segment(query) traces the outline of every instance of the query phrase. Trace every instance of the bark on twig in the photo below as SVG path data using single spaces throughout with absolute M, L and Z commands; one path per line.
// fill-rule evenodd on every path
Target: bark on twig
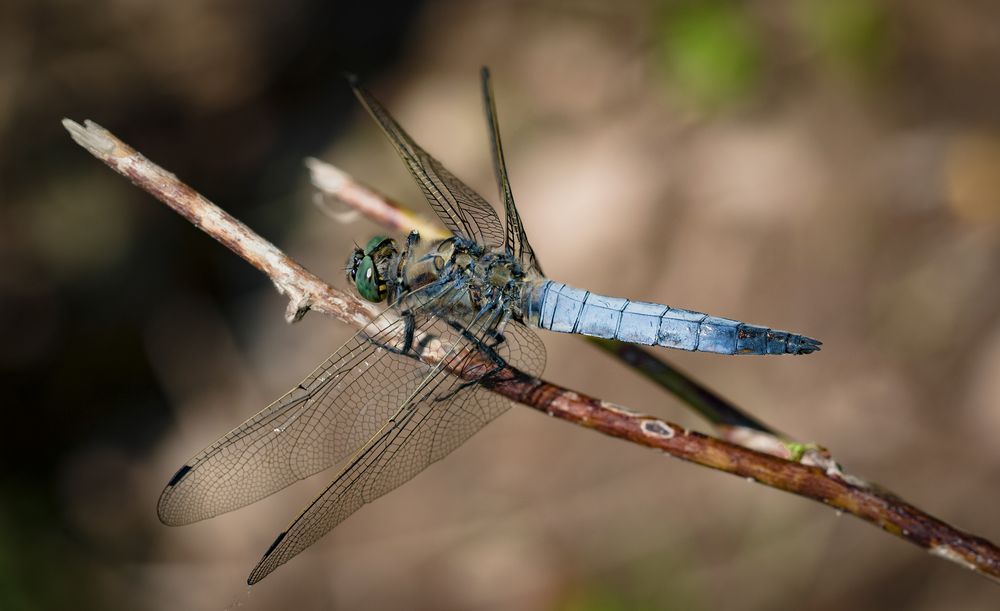
M 200 229 L 246 260 L 271 279 L 278 291 L 290 299 L 285 318 L 290 322 L 300 319 L 310 308 L 338 318 L 349 324 L 363 325 L 378 314 L 378 310 L 368 303 L 337 291 L 293 260 L 244 224 L 213 204 L 176 177 L 149 160 L 94 122 L 85 121 L 85 127 L 66 118 L 61 122 L 76 142 L 117 172 L 167 205 Z
M 615 437 L 660 450 L 687 461 L 757 481 L 768 486 L 814 499 L 870 522 L 933 553 L 994 579 L 1000 578 L 1000 549 L 985 539 L 962 532 L 890 494 L 841 471 L 832 461 L 822 467 L 783 459 L 705 435 L 653 417 L 638 414 L 606 402 L 545 382 L 508 367 L 490 379 L 489 388 L 501 395 L 548 414 Z M 290 301 L 286 319 L 294 322 L 312 308 L 355 326 L 365 325 L 378 313 L 370 305 L 330 287 L 250 229 L 99 126 L 89 121 L 83 126 L 68 120 L 62 121 L 74 140 L 103 162 L 163 202 L 266 274 Z

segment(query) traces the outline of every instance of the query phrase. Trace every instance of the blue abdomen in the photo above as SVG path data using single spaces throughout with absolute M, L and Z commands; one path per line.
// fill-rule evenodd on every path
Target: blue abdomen
M 523 308 L 525 321 L 540 328 L 559 332 L 580 334 L 646 345 L 655 345 L 678 349 L 726 354 L 806 354 L 819 350 L 820 342 L 804 336 L 659 304 L 603 296 L 547 279 L 526 293 Z

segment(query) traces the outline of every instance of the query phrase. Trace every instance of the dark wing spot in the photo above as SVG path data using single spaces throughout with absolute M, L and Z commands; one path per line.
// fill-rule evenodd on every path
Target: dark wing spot
M 287 531 L 283 531 L 285 532 L 280 533 L 277 537 L 269 547 L 265 553 L 264 552 L 263 559 L 270 555 L 279 544 L 283 540 L 287 533 Z
M 177 484 L 192 468 L 190 465 L 184 465 L 174 474 L 168 483 L 166 487 L 171 487 Z

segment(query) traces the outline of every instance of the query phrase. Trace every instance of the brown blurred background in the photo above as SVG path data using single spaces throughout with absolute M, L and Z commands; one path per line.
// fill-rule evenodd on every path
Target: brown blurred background
M 283 302 L 264 277 L 73 145 L 58 123 L 62 116 L 101 123 L 339 286 L 350 245 L 376 231 L 368 222 L 339 223 L 313 205 L 302 158 L 318 155 L 429 214 L 400 162 L 351 97 L 340 72 L 357 71 L 417 140 L 486 197 L 495 200 L 477 84 L 478 66 L 492 66 L 514 193 L 540 259 L 551 276 L 601 292 L 658 301 L 806 333 L 825 340 L 823 352 L 803 358 L 733 358 L 664 351 L 660 354 L 779 429 L 827 445 L 852 472 L 871 478 L 957 526 L 1000 541 L 1000 171 L 1000 4 L 982 1 L 799 0 L 787 2 L 418 2 L 387 4 L 309 0 L 180 3 L 7 0 L 0 8 L 0 365 L 6 430 L 0 441 L 0 609 L 220 609 L 238 602 L 246 608 L 701 609 L 996 609 L 998 586 L 823 506 L 654 454 L 515 407 L 446 460 L 364 510 L 247 594 L 244 579 L 267 545 L 330 476 L 322 475 L 244 510 L 181 529 L 159 525 L 153 506 L 164 483 L 182 462 L 293 385 L 352 331 L 317 314 L 294 326 L 283 324 Z M 677 401 L 573 337 L 546 335 L 549 380 L 707 431 Z

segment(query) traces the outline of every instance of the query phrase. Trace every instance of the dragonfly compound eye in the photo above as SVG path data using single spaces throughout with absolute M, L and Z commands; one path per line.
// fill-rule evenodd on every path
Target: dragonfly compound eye
M 349 282 L 353 284 L 355 283 L 358 269 L 365 255 L 361 249 L 355 249 L 347 261 L 346 272 Z
M 372 255 L 373 253 L 384 245 L 390 244 L 394 243 L 391 239 L 384 236 L 373 236 L 368 242 L 364 248 L 363 253 L 366 255 Z
M 371 256 L 364 256 L 357 268 L 355 275 L 355 285 L 361 297 L 369 301 L 377 303 L 383 301 L 387 295 L 387 286 L 384 280 L 380 276 Z

